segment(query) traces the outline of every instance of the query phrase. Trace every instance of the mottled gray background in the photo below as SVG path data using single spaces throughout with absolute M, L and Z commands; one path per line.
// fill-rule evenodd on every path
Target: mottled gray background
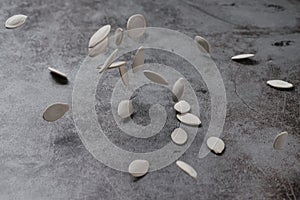
M 141 199 L 249 199 L 295 199 L 300 197 L 300 89 L 300 60 L 299 55 L 300 45 L 300 2 L 295 0 L 260 0 L 252 1 L 232 0 L 218 1 L 214 0 L 166 1 L 125 0 L 119 1 L 64 0 L 0 0 L 0 42 L 0 114 L 0 199 L 126 199 L 130 200 Z M 193 180 L 173 164 L 161 170 L 151 173 L 139 180 L 132 179 L 130 175 L 110 169 L 93 158 L 83 145 L 78 136 L 72 118 L 72 109 L 61 119 L 53 123 L 48 123 L 42 119 L 42 113 L 47 105 L 60 101 L 72 104 L 72 89 L 77 72 L 87 53 L 87 46 L 90 36 L 102 25 L 109 23 L 114 29 L 119 26 L 125 27 L 127 19 L 136 12 L 145 15 L 149 26 L 164 27 L 180 31 L 192 37 L 196 35 L 204 36 L 211 44 L 212 50 L 211 55 L 220 70 L 226 88 L 228 104 L 226 121 L 224 131 L 221 136 L 227 145 L 225 153 L 219 157 L 211 153 L 203 159 L 196 158 L 204 135 L 199 133 L 189 150 L 180 159 L 192 164 L 198 173 L 198 180 Z M 23 27 L 13 30 L 5 30 L 4 23 L 9 16 L 20 13 L 30 16 Z M 268 87 L 265 82 L 269 79 L 280 79 L 287 80 L 295 85 L 295 89 L 291 91 L 279 91 Z M 280 152 L 272 149 L 274 135 L 284 130 L 290 133 L 286 148 Z M 70 82 L 66 85 L 58 84 L 47 71 L 47 66 L 52 66 L 68 74 Z M 254 60 L 242 63 L 232 62 L 229 58 L 235 54 L 255 52 Z M 130 147 L 112 137 L 111 141 L 118 142 L 121 147 L 128 150 L 146 151 L 142 146 Z M 208 101 L 205 86 L 198 86 L 198 94 Z M 141 113 L 136 115 L 137 123 L 148 123 L 139 120 Z M 151 149 L 162 146 L 153 142 L 154 146 L 147 144 Z M 160 137 L 164 145 L 166 137 Z M 98 111 L 101 119 L 101 106 Z M 189 74 L 189 67 L 184 73 Z M 103 92 L 102 96 L 110 95 Z

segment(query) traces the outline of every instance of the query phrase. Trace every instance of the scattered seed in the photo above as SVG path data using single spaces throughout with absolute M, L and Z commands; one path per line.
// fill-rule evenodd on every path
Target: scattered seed
M 190 111 L 190 107 L 189 103 L 183 100 L 182 100 L 178 102 L 174 105 L 174 109 L 178 112 L 182 114 L 185 113 L 186 113 Z
M 118 52 L 118 49 L 115 49 L 106 60 L 100 69 L 99 72 L 100 73 L 107 69 L 113 62 Z
M 14 15 L 7 19 L 5 23 L 5 27 L 8 29 L 13 29 L 18 27 L 24 24 L 26 20 L 28 17 L 26 15 L 18 14 L 19 15 Z
M 224 140 L 219 139 L 221 138 L 215 137 L 209 137 L 207 141 L 207 145 L 209 149 L 213 151 L 217 154 L 221 154 L 223 151 L 225 147 L 225 145 L 223 141 Z
M 192 167 L 188 164 L 182 161 L 178 161 L 180 160 L 176 161 L 176 165 L 185 172 L 189 175 L 194 178 L 197 178 L 197 173 L 193 167 Z
M 64 103 L 54 103 L 46 108 L 43 114 L 44 121 L 45 120 L 51 122 L 55 121 L 62 117 L 69 109 L 69 105 Z
M 96 31 L 90 39 L 88 47 L 91 48 L 92 48 L 105 39 L 109 34 L 111 29 L 111 25 L 106 25 L 102 27 L 97 31 Z
M 279 80 L 270 80 L 266 82 L 268 83 L 267 84 L 275 88 L 284 89 L 286 89 L 293 88 L 293 84 L 290 83 L 285 81 Z
M 113 62 L 109 67 L 109 69 L 118 68 L 126 65 L 126 62 L 124 61 L 115 61 L 117 62 Z
M 53 68 L 49 67 L 48 68 L 50 72 L 55 74 L 65 79 L 67 79 L 67 78 L 66 74 L 63 73 Z
M 144 70 L 143 72 L 146 77 L 150 80 L 154 82 L 159 84 L 168 85 L 168 83 L 166 79 L 161 75 L 158 73 L 148 70 Z
M 116 29 L 115 34 L 115 43 L 118 47 L 122 42 L 123 38 L 123 32 L 124 34 L 122 27 L 121 29 L 120 27 Z
M 193 125 L 197 126 L 201 124 L 201 123 L 200 119 L 196 116 L 190 113 L 185 113 L 183 114 L 178 114 L 176 115 L 178 120 L 185 124 L 189 125 Z
M 288 134 L 287 132 L 281 132 L 283 133 L 279 133 L 275 138 L 273 144 L 273 148 L 279 150 L 284 148 L 286 144 L 287 140 Z
M 173 100 L 176 102 L 180 99 L 183 94 L 184 90 L 184 80 L 183 78 L 179 78 L 175 83 L 172 90 L 173 96 Z
M 118 115 L 122 118 L 126 118 L 130 116 L 134 111 L 133 107 L 132 102 L 131 100 L 124 100 L 120 102 L 118 106 Z
M 237 60 L 249 58 L 254 56 L 254 54 L 242 54 L 234 56 L 230 59 L 234 60 Z
M 107 36 L 106 38 L 96 45 L 94 47 L 90 48 L 89 47 L 89 51 L 88 55 L 91 57 L 94 57 L 105 51 L 107 49 L 109 41 Z
M 128 168 L 128 172 L 134 177 L 139 177 L 143 176 L 148 172 L 149 168 L 149 162 L 146 160 L 135 160 L 131 162 Z
M 197 44 L 198 44 L 205 49 L 207 53 L 210 53 L 210 46 L 207 40 L 206 41 L 203 37 L 199 36 L 195 36 L 194 40 L 195 40 Z
M 127 28 L 129 37 L 133 38 L 137 38 L 141 37 L 144 33 L 146 28 L 146 21 L 144 16 L 140 14 L 135 14 L 130 17 L 127 22 Z
M 137 67 L 144 64 L 144 49 L 141 45 L 141 47 L 139 47 L 137 51 L 133 60 L 132 67 L 132 69 L 134 73 L 138 71 L 141 68 Z
M 171 137 L 172 141 L 176 144 L 181 145 L 185 144 L 187 140 L 188 139 L 187 134 L 184 130 L 180 128 L 175 128 L 171 135 Z
M 119 72 L 123 82 L 126 86 L 129 84 L 128 74 L 127 71 L 128 71 L 126 67 L 127 66 L 122 65 L 124 66 L 119 67 Z

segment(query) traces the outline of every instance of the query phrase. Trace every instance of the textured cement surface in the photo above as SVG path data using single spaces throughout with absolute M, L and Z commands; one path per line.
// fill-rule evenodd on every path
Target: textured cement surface
M 210 0 L 199 1 L 195 0 L 183 1 L 166 0 L 162 1 L 126 0 L 118 1 L 64 0 L 0 0 L 0 7 L 0 53 L 0 199 L 129 199 L 181 199 L 296 199 L 300 199 L 300 64 L 299 54 L 300 46 L 300 2 L 295 0 L 259 0 L 253 1 L 231 0 L 222 1 Z M 134 180 L 127 174 L 109 168 L 98 161 L 86 150 L 78 136 L 72 117 L 72 109 L 61 119 L 52 123 L 45 122 L 42 118 L 42 113 L 46 106 L 55 102 L 63 102 L 72 103 L 72 91 L 78 69 L 86 56 L 89 37 L 102 25 L 109 23 L 114 27 L 125 27 L 127 18 L 136 12 L 145 15 L 149 26 L 164 27 L 180 31 L 192 37 L 196 35 L 204 36 L 211 44 L 212 50 L 211 55 L 222 75 L 227 92 L 227 115 L 224 130 L 221 136 L 227 146 L 223 155 L 218 156 L 211 153 L 203 159 L 198 159 L 197 155 L 204 136 L 199 133 L 189 150 L 180 158 L 192 165 L 198 172 L 198 179 L 194 180 L 172 164 L 161 170 L 151 173 L 139 180 Z M 161 135 L 158 140 L 147 141 L 144 146 L 140 144 L 135 146 L 125 145 L 131 142 L 129 137 L 118 134 L 122 141 L 108 134 L 109 138 L 119 146 L 127 150 L 141 152 L 158 148 L 164 145 L 166 137 Z M 6 30 L 3 25 L 9 16 L 20 13 L 30 16 L 25 25 L 15 30 Z M 268 87 L 265 82 L 269 79 L 283 79 L 293 83 L 296 87 L 291 91 L 279 91 Z M 281 151 L 273 151 L 272 144 L 275 135 L 284 130 L 290 133 L 286 148 Z M 66 85 L 58 84 L 47 71 L 48 66 L 54 67 L 68 74 L 70 82 Z M 242 63 L 232 62 L 229 58 L 235 54 L 255 52 L 254 60 Z M 205 110 L 209 110 L 208 94 L 205 86 L 199 86 L 197 94 L 201 96 Z M 134 117 L 137 123 L 148 124 L 140 118 L 145 114 L 140 112 Z M 106 108 L 101 106 L 96 108 L 100 119 Z M 99 95 L 107 98 L 109 91 L 104 91 Z M 167 129 L 175 128 L 176 124 L 171 124 Z M 185 74 L 191 74 L 188 67 Z M 147 91 L 152 88 L 143 88 Z M 163 102 L 168 101 L 162 97 Z

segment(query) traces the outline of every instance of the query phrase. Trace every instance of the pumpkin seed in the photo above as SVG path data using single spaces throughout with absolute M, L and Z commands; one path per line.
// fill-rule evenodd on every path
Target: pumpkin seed
M 126 118 L 130 116 L 134 111 L 133 107 L 132 102 L 131 100 L 124 100 L 120 102 L 118 106 L 118 115 L 122 118 Z
M 131 162 L 128 168 L 128 172 L 134 177 L 139 177 L 143 176 L 148 172 L 149 168 L 149 162 L 146 160 L 135 160 Z
M 122 65 L 124 66 L 119 67 L 119 72 L 123 82 L 126 86 L 129 84 L 128 74 L 127 71 L 128 71 L 126 67 L 127 66 Z
M 90 39 L 88 47 L 91 48 L 92 48 L 105 39 L 109 34 L 111 29 L 111 25 L 106 25 L 102 27 L 95 32 Z
M 213 151 L 217 154 L 221 154 L 223 151 L 225 147 L 225 143 L 220 138 L 216 137 L 209 137 L 207 141 L 207 145 L 209 149 Z
M 207 53 L 210 53 L 210 46 L 207 40 L 206 41 L 203 37 L 199 36 L 195 36 L 194 40 L 195 40 L 197 44 L 198 44 L 202 47 L 204 48 Z
M 123 38 L 123 32 L 124 34 L 122 27 L 121 29 L 120 27 L 116 29 L 115 34 L 115 43 L 118 47 L 122 42 Z
M 134 15 L 133 15 L 128 19 L 127 24 L 128 36 L 132 38 L 138 38 L 142 36 L 144 34 L 146 26 L 146 21 L 144 16 L 140 14 L 136 14 Z
M 159 84 L 168 85 L 168 83 L 166 79 L 161 75 L 158 73 L 148 70 L 144 70 L 143 72 L 146 77 L 150 80 L 154 82 Z
M 44 121 L 45 120 L 51 122 L 55 121 L 62 117 L 69 109 L 69 105 L 64 103 L 54 103 L 46 108 L 43 114 Z
M 176 165 L 185 172 L 189 175 L 194 178 L 197 178 L 197 173 L 193 167 L 192 167 L 188 164 L 182 161 L 178 161 L 180 160 L 176 161 Z
M 175 83 L 172 90 L 173 96 L 173 100 L 176 102 L 180 99 L 183 94 L 184 90 L 184 80 L 183 78 L 179 78 Z
M 18 14 L 19 15 L 14 15 L 7 19 L 5 23 L 5 27 L 8 29 L 11 29 L 16 28 L 24 24 L 26 20 L 28 17 L 26 15 Z
M 88 54 L 90 57 L 94 57 L 105 51 L 107 49 L 109 41 L 107 36 L 106 38 L 99 43 L 95 46 L 91 48 L 89 48 L 89 52 Z
M 172 141 L 176 144 L 181 145 L 185 144 L 188 138 L 187 134 L 184 130 L 180 128 L 175 128 L 171 135 L 171 137 Z
M 268 83 L 267 84 L 275 88 L 284 89 L 286 89 L 293 88 L 293 84 L 290 83 L 285 81 L 279 80 L 270 80 L 266 82 Z
M 185 113 L 183 114 L 178 114 L 176 115 L 178 120 L 185 124 L 189 125 L 193 125 L 197 126 L 201 124 L 201 123 L 200 119 L 196 116 L 190 113 Z
M 186 113 L 189 112 L 190 108 L 190 107 L 189 103 L 183 100 L 182 100 L 178 102 L 174 105 L 174 109 L 178 112 L 184 114 L 182 113 Z
M 284 148 L 286 144 L 287 140 L 288 134 L 287 132 L 283 132 L 279 134 L 275 137 L 273 145 L 273 148 L 279 150 Z
M 133 60 L 132 67 L 132 69 L 134 73 L 138 71 L 141 68 L 137 67 L 144 64 L 144 49 L 141 45 L 141 47 L 139 47 L 137 51 Z
M 115 49 L 106 60 L 100 69 L 99 72 L 100 73 L 107 69 L 113 62 L 118 52 L 118 49 Z
M 246 59 L 254 56 L 254 54 L 241 54 L 239 55 L 234 56 L 230 59 L 235 60 Z
M 53 68 L 49 67 L 48 68 L 50 72 L 55 74 L 65 79 L 67 79 L 67 78 L 66 74 L 63 73 Z

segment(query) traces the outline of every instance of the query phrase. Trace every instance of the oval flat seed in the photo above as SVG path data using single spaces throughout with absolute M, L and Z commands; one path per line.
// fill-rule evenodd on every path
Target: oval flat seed
M 198 43 L 196 44 L 198 44 L 206 50 L 206 52 L 208 52 L 209 54 L 210 50 L 210 46 L 207 40 L 206 41 L 203 37 L 199 36 L 195 36 L 194 40 Z
M 134 177 L 139 177 L 143 176 L 148 172 L 149 168 L 149 162 L 146 160 L 135 160 L 131 162 L 128 168 L 128 172 Z
M 119 67 L 119 72 L 122 79 L 122 82 L 127 86 L 129 83 L 128 75 L 127 71 L 128 71 L 126 67 L 127 66 L 122 65 L 124 66 Z
M 285 81 L 279 80 L 270 80 L 266 82 L 268 83 L 267 84 L 275 88 L 284 89 L 286 89 L 293 88 L 293 84 L 290 83 Z
M 118 49 L 115 49 L 106 60 L 100 69 L 99 72 L 100 73 L 107 69 L 113 62 L 118 52 Z
M 187 134 L 184 130 L 180 128 L 175 128 L 171 135 L 171 137 L 172 141 L 176 144 L 181 145 L 185 144 L 187 140 L 188 139 Z
M 118 106 L 118 115 L 122 118 L 126 118 L 130 116 L 134 111 L 133 107 L 132 102 L 131 100 L 124 100 L 120 102 Z
M 124 34 L 122 27 L 121 29 L 120 27 L 116 29 L 115 34 L 115 43 L 118 47 L 122 42 L 123 38 L 123 32 Z
M 133 60 L 132 67 L 132 69 L 134 73 L 138 71 L 139 67 L 137 67 L 144 64 L 144 49 L 141 45 L 141 47 L 139 47 L 137 51 Z
M 143 72 L 146 77 L 153 82 L 160 84 L 167 85 L 168 85 L 168 83 L 166 79 L 161 75 L 158 73 L 148 70 L 144 70 Z
M 180 160 L 176 161 L 176 165 L 185 172 L 189 175 L 194 178 L 197 178 L 197 173 L 193 167 L 192 167 L 188 164 L 182 161 L 178 161 Z
M 67 78 L 66 74 L 63 73 L 53 68 L 49 67 L 48 68 L 50 72 L 55 74 L 63 78 L 67 79 Z
M 118 68 L 126 65 L 126 62 L 124 61 L 115 61 L 117 62 L 113 62 L 109 67 L 109 69 Z
M 254 54 L 242 54 L 234 56 L 230 59 L 235 60 L 244 59 L 249 58 L 254 56 Z
M 44 112 L 43 115 L 44 120 L 51 122 L 55 121 L 62 117 L 69 109 L 69 105 L 64 103 L 56 103 L 47 107 Z
M 136 14 L 134 15 L 133 15 L 128 19 L 127 24 L 128 36 L 132 38 L 138 38 L 142 36 L 144 34 L 146 26 L 146 21 L 144 16 L 140 14 Z
M 184 114 L 182 113 L 186 113 L 190 111 L 190 107 L 189 103 L 183 100 L 182 100 L 178 102 L 174 105 L 174 109 L 178 112 Z
M 178 120 L 185 124 L 190 125 L 195 125 L 197 126 L 201 124 L 201 123 L 200 119 L 196 116 L 190 113 L 185 113 L 183 114 L 178 114 L 176 115 Z
M 209 137 L 207 141 L 207 145 L 209 149 L 213 151 L 217 154 L 218 154 L 222 153 L 225 147 L 225 145 L 223 141 L 224 140 L 219 139 L 221 138 L 215 137 Z
M 284 148 L 285 147 L 288 135 L 288 133 L 287 132 L 283 132 L 279 134 L 275 137 L 273 145 L 273 148 L 279 150 Z
M 175 83 L 172 90 L 173 95 L 173 99 L 174 101 L 178 101 L 181 97 L 183 95 L 184 89 L 184 80 L 183 78 L 179 78 Z
M 100 54 L 101 53 L 102 53 L 107 49 L 109 41 L 108 37 L 107 37 L 95 46 L 93 48 L 89 48 L 89 53 L 87 54 L 91 57 L 94 57 Z
M 5 23 L 5 27 L 9 29 L 17 28 L 18 27 L 24 24 L 26 20 L 28 17 L 26 15 L 18 14 L 19 15 L 14 15 L 7 19 Z
M 111 28 L 111 25 L 106 25 L 102 27 L 95 32 L 90 39 L 88 46 L 90 48 L 92 48 L 102 41 L 107 37 L 110 32 Z

